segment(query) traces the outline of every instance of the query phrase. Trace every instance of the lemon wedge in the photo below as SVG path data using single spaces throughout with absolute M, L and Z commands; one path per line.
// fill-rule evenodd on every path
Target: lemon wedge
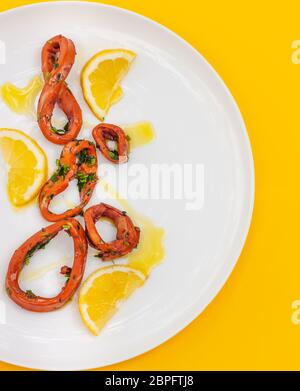
M 79 299 L 78 303 L 81 316 L 84 323 L 87 327 L 94 335 L 98 335 L 101 330 L 108 321 L 116 312 L 120 303 L 128 298 L 138 287 L 142 286 L 146 278 L 144 274 L 138 270 L 127 266 L 119 265 L 114 265 L 101 268 L 90 275 L 83 284 L 79 292 Z
M 15 206 L 22 206 L 28 203 L 35 197 L 46 180 L 48 168 L 47 167 L 47 159 L 45 154 L 38 144 L 31 138 L 20 130 L 2 128 L 0 131 L 0 152 L 7 167 L 7 190 L 10 202 Z
M 83 69 L 81 75 L 81 84 L 85 100 L 95 115 L 102 121 L 112 105 L 120 100 L 123 94 L 120 83 L 128 71 L 132 62 L 136 56 L 135 52 L 123 49 L 113 49 L 102 51 L 93 56 L 86 64 Z

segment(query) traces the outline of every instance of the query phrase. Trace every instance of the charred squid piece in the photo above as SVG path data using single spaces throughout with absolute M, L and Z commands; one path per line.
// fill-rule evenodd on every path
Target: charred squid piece
M 6 290 L 10 298 L 18 305 L 27 310 L 37 312 L 49 312 L 60 308 L 70 300 L 81 283 L 85 267 L 88 246 L 84 230 L 78 221 L 74 219 L 65 219 L 42 229 L 25 241 L 14 253 L 10 261 L 6 277 Z M 41 249 L 56 236 L 62 230 L 66 231 L 73 240 L 74 246 L 74 259 L 72 268 L 69 272 L 68 280 L 58 295 L 51 298 L 47 298 L 35 295 L 32 291 L 24 291 L 20 288 L 18 280 L 21 271 L 35 251 Z
M 93 142 L 85 140 L 76 140 L 68 143 L 63 149 L 60 158 L 57 162 L 57 170 L 44 185 L 41 190 L 39 197 L 39 206 L 42 216 L 47 220 L 52 222 L 82 214 L 82 209 L 89 201 L 97 182 L 97 170 L 98 166 L 96 150 Z M 61 193 L 68 187 L 69 183 L 72 179 L 77 179 L 78 188 L 80 195 L 80 203 L 79 205 L 60 214 L 55 214 L 48 210 L 51 202 L 55 196 Z
M 122 128 L 115 125 L 102 123 L 96 126 L 93 130 L 92 134 L 97 146 L 106 159 L 116 164 L 126 163 L 128 160 L 128 144 L 126 136 Z M 117 143 L 117 149 L 109 149 L 107 142 L 109 141 L 113 141 Z
M 105 261 L 106 261 L 121 257 L 131 252 L 138 245 L 140 236 L 140 229 L 134 226 L 133 222 L 125 212 L 106 204 L 102 203 L 91 207 L 84 212 L 84 217 L 87 237 L 91 245 L 99 251 L 98 257 Z M 95 226 L 96 222 L 103 217 L 108 218 L 113 222 L 117 229 L 116 240 L 107 243 L 102 239 Z
M 45 82 L 44 86 L 41 93 L 38 104 L 38 123 L 41 130 L 45 137 L 51 142 L 57 144 L 65 144 L 76 138 L 79 133 L 82 126 L 82 113 L 79 105 L 66 83 L 66 79 L 74 63 L 76 53 L 74 43 L 69 39 L 61 35 L 58 35 L 47 41 L 42 50 L 42 70 Z M 57 103 L 59 108 L 63 111 L 68 119 L 67 123 L 62 129 L 58 129 L 52 126 L 51 120 L 54 108 Z

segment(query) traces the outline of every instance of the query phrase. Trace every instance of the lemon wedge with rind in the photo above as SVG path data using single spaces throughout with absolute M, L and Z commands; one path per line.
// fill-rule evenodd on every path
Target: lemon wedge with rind
M 101 330 L 116 312 L 120 304 L 125 300 L 138 288 L 142 286 L 146 279 L 146 276 L 138 270 L 124 265 L 114 265 L 101 268 L 90 275 L 83 284 L 79 292 L 79 298 L 78 303 L 81 316 L 84 323 L 87 327 L 94 335 L 98 335 Z
M 137 55 L 130 50 L 120 49 L 111 49 L 102 51 L 96 54 L 87 62 L 82 71 L 81 76 L 81 84 L 85 100 L 95 115 L 102 121 L 103 121 L 111 106 L 120 100 L 123 94 L 120 85 L 122 80 L 128 72 L 131 64 Z
M 44 152 L 38 144 L 30 137 L 21 131 L 19 130 L 4 128 L 0 128 L 0 153 L 7 169 L 7 191 L 10 202 L 15 206 L 22 206 L 28 203 L 34 199 L 38 193 L 41 187 L 46 181 L 48 169 L 47 168 L 47 158 Z

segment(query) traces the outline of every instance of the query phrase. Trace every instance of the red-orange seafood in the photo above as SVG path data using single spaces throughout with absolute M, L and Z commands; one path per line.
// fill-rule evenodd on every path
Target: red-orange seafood
M 78 221 L 74 219 L 65 219 L 40 230 L 24 242 L 14 253 L 9 264 L 6 279 L 6 290 L 10 298 L 17 304 L 26 310 L 38 312 L 46 312 L 55 310 L 63 306 L 74 294 L 82 279 L 85 267 L 88 246 L 84 230 Z M 69 269 L 68 279 L 59 294 L 51 298 L 47 298 L 35 295 L 31 290 L 24 291 L 20 288 L 18 280 L 21 271 L 35 251 L 43 247 L 57 235 L 62 230 L 66 231 L 73 239 L 74 247 L 74 261 L 71 269 Z
M 85 140 L 75 140 L 68 143 L 63 149 L 60 158 L 57 162 L 57 170 L 45 184 L 42 188 L 39 197 L 39 205 L 42 216 L 47 220 L 52 222 L 71 217 L 81 214 L 83 208 L 89 201 L 97 182 L 97 158 L 95 146 L 92 142 Z M 56 214 L 49 211 L 49 206 L 53 198 L 64 191 L 68 186 L 69 182 L 76 178 L 77 180 L 78 188 L 80 195 L 80 204 L 72 209 L 69 209 L 60 214 Z
M 97 146 L 101 152 L 107 159 L 116 164 L 124 163 L 128 161 L 128 144 L 126 136 L 122 128 L 112 124 L 107 124 L 103 123 L 96 126 L 93 130 L 92 134 Z M 117 149 L 109 149 L 107 142 L 109 141 L 113 141 L 117 143 Z
M 76 53 L 74 43 L 69 39 L 61 35 L 58 35 L 47 41 L 42 50 L 42 68 L 45 84 L 41 93 L 38 104 L 38 123 L 41 130 L 45 137 L 51 142 L 58 144 L 64 144 L 76 138 L 82 126 L 82 113 L 79 105 L 66 83 L 66 79 L 74 63 Z M 55 104 L 57 104 L 69 120 L 63 129 L 57 129 L 52 125 L 51 120 Z
M 131 252 L 139 244 L 140 229 L 134 226 L 133 222 L 125 212 L 106 204 L 102 203 L 91 207 L 84 212 L 84 217 L 86 229 L 86 234 L 89 241 L 92 246 L 100 251 L 98 256 L 104 261 L 110 260 L 121 257 Z M 102 239 L 97 230 L 95 224 L 101 217 L 105 217 L 113 221 L 117 229 L 116 240 L 107 243 Z

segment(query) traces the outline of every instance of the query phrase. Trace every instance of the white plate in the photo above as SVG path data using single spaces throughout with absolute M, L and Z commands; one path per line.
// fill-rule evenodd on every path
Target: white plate
M 9 204 L 4 191 L 5 181 L 2 177 L 0 200 L 0 259 L 1 291 L 0 359 L 11 363 L 34 368 L 64 370 L 84 369 L 116 363 L 130 358 L 152 349 L 176 334 L 201 313 L 220 290 L 235 265 L 245 240 L 251 219 L 254 195 L 254 174 L 251 150 L 245 127 L 237 106 L 227 89 L 216 73 L 197 51 L 175 34 L 158 24 L 137 14 L 109 6 L 83 2 L 56 2 L 33 5 L 4 12 L 0 15 L 0 39 L 6 43 L 6 65 L 0 65 L 0 84 L 9 81 L 22 85 L 32 76 L 40 71 L 40 53 L 43 42 L 59 32 L 73 39 L 79 54 L 68 80 L 83 109 L 85 120 L 97 124 L 82 98 L 79 83 L 80 69 L 93 53 L 107 48 L 122 47 L 134 50 L 139 55 L 123 83 L 125 97 L 111 109 L 107 122 L 125 123 L 148 119 L 153 122 L 157 136 L 153 143 L 132 153 L 130 164 L 142 163 L 148 166 L 152 163 L 202 164 L 204 169 L 204 205 L 199 211 L 186 211 L 186 200 L 131 200 L 131 204 L 140 212 L 152 217 L 155 222 L 166 229 L 166 254 L 164 262 L 154 270 L 148 282 L 125 303 L 117 314 L 98 337 L 91 336 L 80 320 L 75 300 L 62 310 L 45 314 L 32 313 L 21 309 L 8 299 L 4 291 L 5 272 L 12 252 L 30 235 L 47 224 L 39 214 L 37 206 L 33 205 L 18 212 L 14 211 Z M 61 148 L 47 142 L 32 119 L 15 115 L 1 101 L 0 106 L 0 127 L 20 128 L 33 136 L 47 152 L 51 171 Z M 71 245 L 57 239 L 33 265 L 72 254 Z M 51 294 L 57 289 L 58 275 L 56 271 L 43 279 L 42 283 L 32 282 L 33 288 Z M 101 264 L 90 255 L 86 275 Z M 81 135 L 87 137 L 91 131 L 86 125 Z M 92 203 L 97 202 L 97 193 Z

